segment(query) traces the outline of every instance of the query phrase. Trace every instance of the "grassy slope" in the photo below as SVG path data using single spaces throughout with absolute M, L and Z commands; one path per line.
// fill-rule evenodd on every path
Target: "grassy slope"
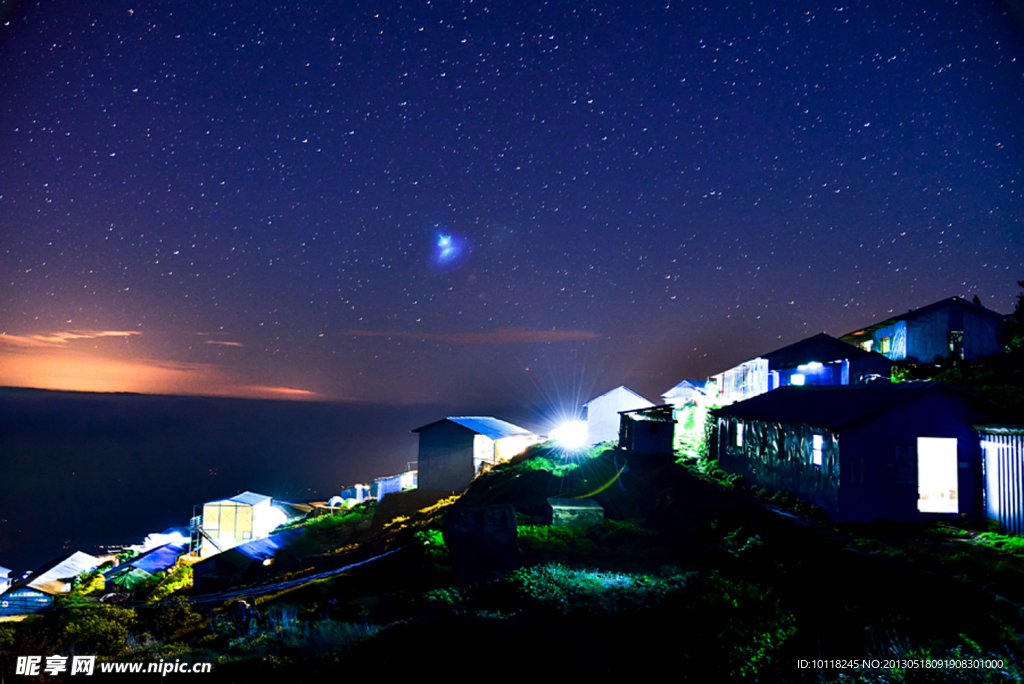
M 269 669 L 290 677 L 369 674 L 420 677 L 426 672 L 493 678 L 541 674 L 562 679 L 606 679 L 660 674 L 667 664 L 677 679 L 694 681 L 752 679 L 767 681 L 813 681 L 794 667 L 795 659 L 990 654 L 1018 662 L 1017 632 L 1024 632 L 1017 603 L 1024 601 L 1020 558 L 1010 549 L 979 548 L 971 534 L 937 528 L 904 527 L 842 528 L 809 523 L 765 508 L 750 492 L 713 482 L 667 459 L 612 452 L 568 461 L 540 447 L 482 476 L 455 505 L 513 504 L 519 514 L 522 569 L 500 577 L 467 579 L 454 572 L 438 530 L 446 503 L 373 531 L 362 516 L 319 523 L 304 557 L 284 560 L 273 572 L 278 576 L 339 565 L 379 550 L 410 547 L 366 569 L 260 600 L 251 620 L 233 608 L 155 613 L 119 618 L 136 642 L 147 632 L 154 640 L 135 649 L 136 658 L 178 657 L 216 661 L 220 681 L 259 681 Z M 544 527 L 548 497 L 594 493 L 606 512 L 606 524 L 582 532 Z M 48 616 L 7 642 L 10 654 L 25 646 L 57 649 L 68 644 L 68 616 Z M 922 672 L 890 673 L 872 681 L 918 681 Z M 78 640 L 78 652 L 97 646 L 103 627 L 93 625 L 92 642 Z M 1006 672 L 969 672 L 979 680 L 1006 681 Z M 923 681 L 950 681 L 954 673 L 931 671 Z

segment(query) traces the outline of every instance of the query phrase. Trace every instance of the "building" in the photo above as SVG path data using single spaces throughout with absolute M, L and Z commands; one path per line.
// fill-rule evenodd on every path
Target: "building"
M 985 484 L 985 509 L 987 519 L 998 524 L 1001 531 L 1017 535 L 1024 535 L 1024 408 L 1019 407 L 1015 410 L 1002 413 L 973 426 L 980 436 L 982 450 Z
M 540 437 L 526 429 L 493 417 L 449 417 L 412 430 L 419 435 L 418 488 L 429 491 L 461 491 L 466 489 L 484 466 L 492 466 L 521 453 L 530 445 L 541 441 Z
M 257 577 L 261 569 L 272 564 L 278 552 L 292 543 L 304 532 L 301 528 L 294 528 L 259 539 L 240 544 L 224 552 L 203 560 L 193 565 L 193 586 L 199 591 L 214 591 L 223 590 L 254 581 Z
M 267 537 L 277 526 L 287 523 L 287 516 L 280 508 L 273 506 L 271 497 L 247 491 L 228 499 L 208 502 L 195 507 L 190 527 L 191 535 L 190 554 L 204 557 L 225 551 L 245 542 Z
M 673 453 L 675 438 L 674 431 L 676 424 L 673 405 L 664 405 L 648 408 L 620 412 L 620 426 L 619 447 L 636 453 L 659 454 L 669 454 Z
M 914 521 L 945 515 L 978 517 L 983 509 L 980 443 L 970 424 L 982 418 L 990 406 L 975 396 L 943 383 L 875 383 L 864 385 L 783 388 L 715 411 L 718 429 L 717 454 L 722 468 L 770 491 L 788 490 L 802 499 L 821 507 L 832 520 L 844 522 L 877 520 Z
M 374 479 L 373 489 L 378 500 L 382 500 L 389 493 L 405 491 L 418 488 L 418 471 L 414 470 L 410 470 L 394 475 L 381 477 Z
M 952 297 L 882 321 L 842 336 L 842 340 L 858 346 L 864 350 L 877 352 L 894 361 L 910 363 L 933 363 L 937 359 L 954 358 L 972 360 L 985 356 L 1003 352 L 1002 335 L 1006 317 L 982 306 L 957 297 Z
M 104 576 L 108 591 L 121 590 L 132 590 L 172 567 L 181 555 L 188 551 L 188 541 L 177 541 L 153 548 L 104 572 Z
M 92 571 L 101 564 L 102 559 L 79 551 L 68 556 L 55 559 L 45 564 L 26 577 L 11 584 L 10 588 L 0 596 L 0 617 L 39 612 L 53 606 L 54 597 L 72 590 L 74 579 L 84 573 Z
M 689 380 L 684 380 L 661 395 L 665 405 L 669 404 L 678 409 L 684 406 L 691 404 L 704 397 L 708 386 L 707 381 Z
M 585 414 L 585 421 L 587 425 L 587 444 L 591 446 L 606 441 L 618 441 L 620 428 L 620 412 L 643 408 L 649 408 L 655 405 L 643 397 L 624 386 L 620 386 L 590 400 L 584 404 Z
M 716 404 L 723 405 L 745 400 L 780 387 L 792 386 L 837 385 L 858 384 L 880 379 L 889 380 L 893 362 L 881 355 L 824 334 L 820 333 L 740 364 L 714 376 L 709 383 L 717 391 L 709 393 Z

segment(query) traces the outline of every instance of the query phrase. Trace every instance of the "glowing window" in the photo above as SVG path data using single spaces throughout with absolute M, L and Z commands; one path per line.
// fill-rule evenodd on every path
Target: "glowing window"
M 919 491 L 918 510 L 927 513 L 959 513 L 958 504 L 957 438 L 942 438 L 920 437 L 917 439 L 918 465 L 918 487 Z
M 812 440 L 812 461 L 815 466 L 820 467 L 823 462 L 823 435 L 813 435 Z
M 736 423 L 736 433 L 735 444 L 738 448 L 743 446 L 743 439 L 744 423 Z
M 963 331 L 948 331 L 948 345 L 950 354 L 956 358 L 964 359 L 964 335 Z
M 791 385 L 798 386 L 803 386 L 805 383 L 805 375 L 797 373 L 792 375 L 790 379 Z
M 879 351 L 883 354 L 888 354 L 891 350 L 891 337 L 884 337 L 880 339 L 880 347 Z

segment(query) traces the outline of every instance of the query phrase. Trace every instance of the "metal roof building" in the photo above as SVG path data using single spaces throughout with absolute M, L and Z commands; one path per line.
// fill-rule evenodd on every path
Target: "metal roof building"
M 461 491 L 467 488 L 477 474 L 486 466 L 491 466 L 519 454 L 529 445 L 541 441 L 540 437 L 521 427 L 493 417 L 473 416 L 447 417 L 411 431 L 419 434 L 418 488 L 431 491 Z

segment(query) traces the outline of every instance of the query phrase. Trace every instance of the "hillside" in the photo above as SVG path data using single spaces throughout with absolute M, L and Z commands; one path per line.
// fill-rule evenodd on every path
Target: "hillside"
M 796 516 L 783 496 L 772 502 L 723 478 L 714 479 L 677 464 L 674 460 L 604 449 L 568 459 L 542 445 L 478 478 L 462 497 L 429 506 L 424 491 L 389 495 L 376 511 L 371 507 L 308 524 L 302 538 L 270 566 L 246 576 L 249 610 L 236 600 L 151 607 L 69 609 L 0 628 L 3 672 L 17 653 L 84 652 L 149 662 L 163 658 L 213 662 L 218 681 L 262 681 L 269 670 L 287 677 L 359 676 L 420 677 L 432 671 L 491 679 L 540 674 L 564 680 L 664 676 L 666 666 L 683 681 L 733 680 L 798 681 L 844 677 L 846 681 L 1000 681 L 1020 676 L 1020 605 L 1024 603 L 1020 558 L 1005 539 L 946 527 L 837 527 Z M 518 520 L 518 568 L 504 572 L 460 573 L 440 530 L 444 516 L 456 507 L 495 506 L 513 504 Z M 997 669 L 800 671 L 797 659 L 979 658 L 1002 659 Z M 549 527 L 548 496 L 572 497 L 589 494 L 605 508 L 605 523 L 582 531 Z M 393 554 L 334 576 L 258 595 L 258 586 L 327 572 L 389 551 Z

